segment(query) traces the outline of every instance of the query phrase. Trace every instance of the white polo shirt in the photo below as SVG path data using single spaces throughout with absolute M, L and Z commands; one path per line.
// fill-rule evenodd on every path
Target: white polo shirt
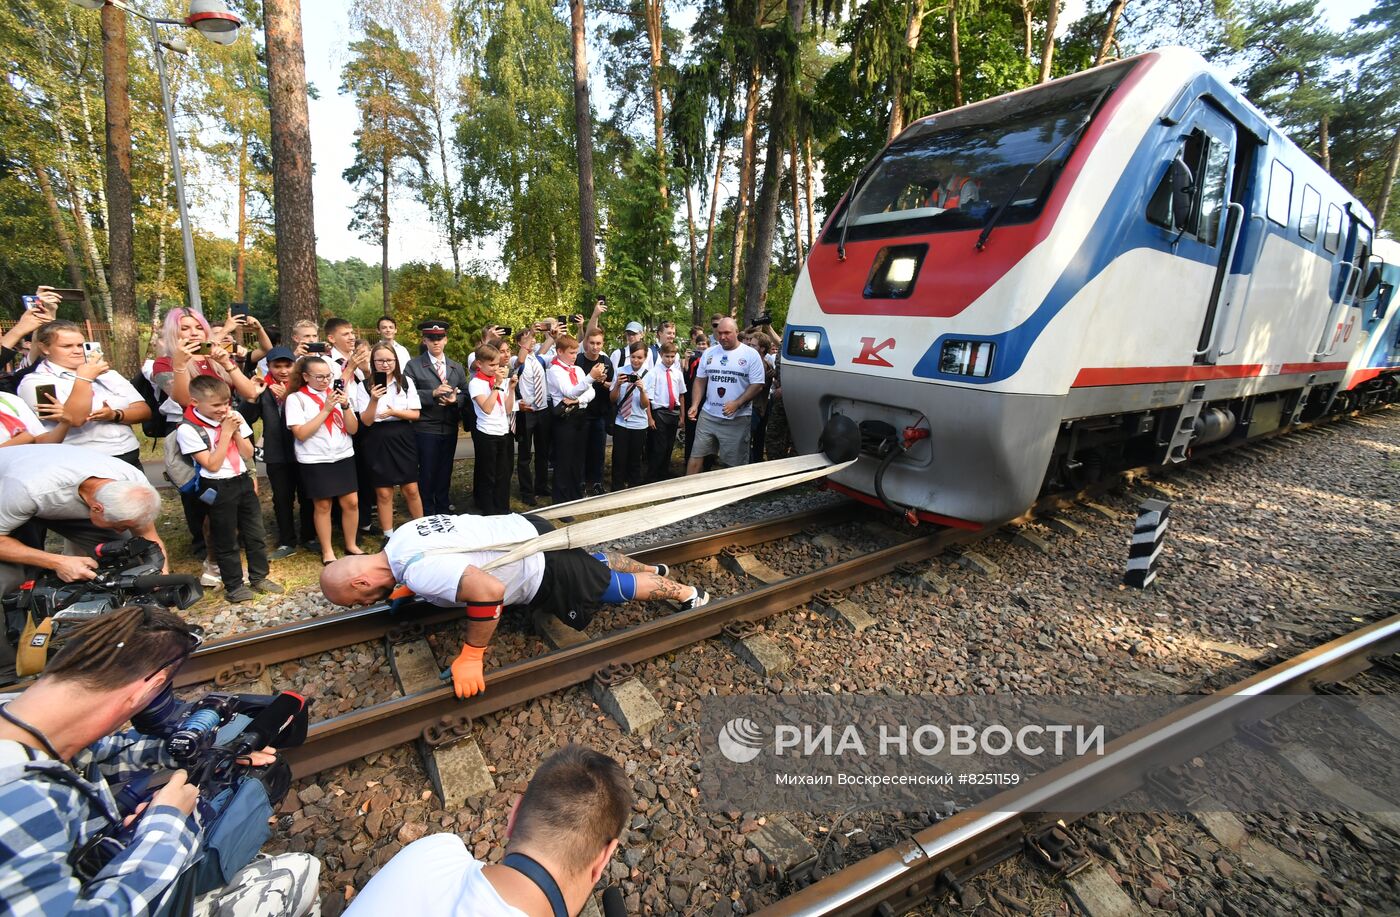
M 554 404 L 558 404 L 567 398 L 576 399 L 581 407 L 591 402 L 594 396 L 594 389 L 590 375 L 575 365 L 570 367 L 558 362 L 551 362 L 547 375 L 549 397 Z M 573 378 L 578 381 L 571 381 L 569 369 L 573 368 Z
M 23 425 L 25 431 L 36 437 L 46 432 L 45 426 L 34 412 L 16 395 L 5 393 L 0 393 L 0 411 L 6 414 Z M 0 443 L 8 442 L 12 437 L 5 425 L 0 424 Z
M 504 403 L 505 395 L 499 392 L 493 411 L 487 414 L 482 409 L 476 398 L 488 396 L 495 385 L 495 380 L 488 381 L 477 374 L 473 373 L 467 387 L 468 394 L 471 399 L 476 418 L 476 430 L 482 433 L 492 435 L 506 435 L 510 433 L 510 420 Z
M 646 380 L 653 410 L 673 408 L 679 410 L 688 410 L 684 396 L 687 391 L 683 367 L 678 359 L 669 369 L 662 363 L 658 363 Z M 669 390 L 667 382 L 668 375 L 670 380 Z M 674 396 L 674 405 L 670 402 Z
M 458 835 L 448 832 L 428 836 L 409 844 L 382 867 L 353 900 L 345 913 L 346 917 L 381 917 L 388 914 L 402 914 L 417 917 L 528 917 L 526 913 L 506 903 L 482 872 L 484 864 L 474 858 Z
M 697 372 L 697 381 L 704 378 L 708 381 L 703 408 L 704 412 L 719 418 L 725 418 L 723 408 L 726 403 L 739 397 L 749 385 L 763 383 L 765 379 L 763 359 L 753 347 L 739 343 L 734 350 L 724 350 L 722 346 L 713 346 L 706 349 L 700 360 Z M 732 417 L 748 417 L 752 412 L 751 400 L 737 410 Z
M 197 453 L 209 450 L 217 450 L 221 441 L 221 425 L 195 410 L 194 415 L 204 423 L 203 432 L 208 438 L 208 443 L 192 423 L 182 423 L 176 430 L 177 444 L 182 454 L 192 457 Z M 236 471 L 231 456 L 236 455 L 237 445 L 230 445 L 222 465 L 214 472 L 200 465 L 201 477 L 212 479 L 231 479 L 249 471 L 253 465 L 252 460 L 237 456 L 238 467 Z M 252 432 L 246 420 L 239 416 L 239 433 L 251 442 Z
M 383 549 L 396 580 L 430 603 L 442 607 L 463 607 L 456 597 L 461 575 L 468 565 L 480 567 L 504 553 L 508 549 L 480 550 L 485 547 L 498 544 L 513 544 L 539 535 L 532 522 L 517 514 L 480 516 L 465 515 L 434 515 L 411 520 L 396 528 Z M 537 553 L 489 572 L 505 585 L 504 605 L 528 604 L 538 590 L 544 573 L 544 554 Z
M 387 407 L 397 410 L 422 410 L 421 400 L 416 387 L 410 384 L 406 390 L 400 390 L 394 378 L 390 376 L 386 386 L 387 392 L 385 397 L 381 399 L 378 405 L 380 409 Z M 351 399 L 355 412 L 360 415 L 367 409 L 370 400 L 369 381 L 354 384 Z M 404 422 L 402 417 L 382 415 L 377 409 L 374 423 Z
M 141 444 L 129 425 L 104 421 L 89 421 L 79 426 L 71 427 L 63 442 L 68 445 L 84 446 L 107 455 L 119 455 L 139 449 Z M 31 408 L 37 408 L 36 387 L 53 383 L 59 403 L 65 403 L 76 385 L 90 384 L 77 381 L 76 372 L 61 368 L 45 360 L 21 381 L 18 393 Z M 96 412 L 105 406 L 122 411 L 143 400 L 127 379 L 114 370 L 108 370 L 92 381 L 92 411 Z M 44 426 L 49 431 L 58 424 L 45 422 Z
M 353 457 L 353 440 L 343 427 L 345 409 L 336 407 L 332 416 L 341 422 L 331 419 L 322 422 L 313 435 L 304 440 L 296 439 L 294 446 L 297 462 L 303 464 L 329 464 Z M 321 413 L 322 408 L 313 400 L 313 396 L 324 404 L 332 393 L 329 389 L 323 393 L 303 389 L 289 395 L 285 402 L 286 425 L 291 429 L 309 421 Z
M 79 498 L 78 487 L 85 479 L 96 478 L 149 483 L 143 471 L 115 458 L 87 448 L 63 444 L 28 444 L 0 449 L 0 534 L 9 534 L 31 519 L 78 520 L 90 518 L 89 507 Z

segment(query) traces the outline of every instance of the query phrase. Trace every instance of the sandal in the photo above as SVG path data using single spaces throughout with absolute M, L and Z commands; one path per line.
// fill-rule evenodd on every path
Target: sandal
M 335 562 L 336 558 L 333 558 L 329 560 L 323 559 L 322 562 L 323 566 L 327 566 Z
M 366 552 L 362 550 L 353 550 L 346 549 L 344 553 L 348 556 L 367 556 Z

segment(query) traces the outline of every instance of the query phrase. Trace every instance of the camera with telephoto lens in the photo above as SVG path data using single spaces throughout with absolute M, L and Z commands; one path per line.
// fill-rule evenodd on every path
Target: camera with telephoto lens
M 220 840 L 231 839 L 226 845 L 246 852 L 248 832 L 266 828 L 266 819 L 285 796 L 293 780 L 289 766 L 280 760 L 268 765 L 254 766 L 247 756 L 266 747 L 282 749 L 303 744 L 307 734 L 311 702 L 295 692 L 285 691 L 275 695 L 211 693 L 189 704 L 180 703 L 169 684 L 144 710 L 132 717 L 132 725 L 139 733 L 163 740 L 164 749 L 177 766 L 186 770 L 189 784 L 198 787 L 197 813 L 204 830 L 203 847 L 218 849 Z M 142 805 L 149 803 L 157 791 L 151 784 L 155 771 L 141 773 L 115 789 L 119 818 L 73 853 L 71 863 L 76 874 L 85 882 L 99 873 L 116 854 L 127 847 L 134 837 Z M 124 824 L 129 815 L 139 816 Z
M 114 609 L 134 605 L 185 609 L 201 599 L 204 591 L 195 576 L 161 574 L 164 558 L 159 545 L 138 536 L 99 544 L 94 553 L 98 565 L 93 580 L 67 583 L 52 571 L 25 583 L 2 599 L 7 637 L 16 649 L 16 673 L 22 676 L 37 674 L 46 664 L 48 652 L 64 631 L 90 621 Z

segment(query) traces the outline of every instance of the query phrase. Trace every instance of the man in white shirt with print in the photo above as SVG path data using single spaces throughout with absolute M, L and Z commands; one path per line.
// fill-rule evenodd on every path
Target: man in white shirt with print
M 724 317 L 719 321 L 715 333 L 720 346 L 707 348 L 699 363 L 688 417 L 697 422 L 696 435 L 685 474 L 692 475 L 702 471 L 705 456 L 714 455 L 725 465 L 735 467 L 748 463 L 752 407 L 750 403 L 764 388 L 765 378 L 763 360 L 754 348 L 739 342 L 737 324 L 732 318 Z
M 439 833 L 411 843 L 386 864 L 351 903 L 346 917 L 372 917 L 392 913 L 411 914 L 415 917 L 569 917 L 580 914 L 616 850 L 633 802 L 629 779 L 618 762 L 594 750 L 571 744 L 551 754 L 540 766 L 508 816 L 506 853 L 499 864 L 484 864 L 473 857 L 457 833 Z

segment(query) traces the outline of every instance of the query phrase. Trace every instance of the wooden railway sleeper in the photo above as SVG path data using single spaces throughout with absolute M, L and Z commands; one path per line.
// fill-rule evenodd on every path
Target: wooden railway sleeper
M 223 688 L 255 681 L 260 678 L 264 671 L 265 667 L 261 661 L 248 660 L 238 662 L 217 672 L 214 679 L 215 687 Z

